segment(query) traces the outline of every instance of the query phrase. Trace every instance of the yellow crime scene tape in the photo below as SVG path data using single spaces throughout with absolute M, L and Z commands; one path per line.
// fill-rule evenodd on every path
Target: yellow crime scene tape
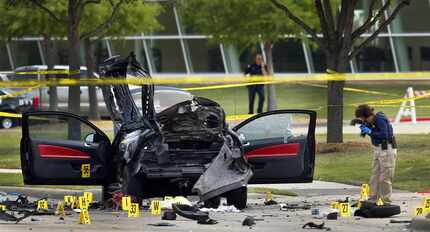
M 415 72 L 413 73 L 378 73 L 344 74 L 339 73 L 321 74 L 287 75 L 265 76 L 255 76 L 249 77 L 241 75 L 228 75 L 216 77 L 198 76 L 192 76 L 161 78 L 154 78 L 150 79 L 126 76 L 128 78 L 110 78 L 90 79 L 86 78 L 76 79 L 64 78 L 36 80 L 10 81 L 0 82 L 0 87 L 30 87 L 13 95 L 16 96 L 31 91 L 35 88 L 50 86 L 101 85 L 120 85 L 124 84 L 135 85 L 158 84 L 206 84 L 206 86 L 189 87 L 181 89 L 190 91 L 219 89 L 240 87 L 259 84 L 276 84 L 292 82 L 298 84 L 324 88 L 328 86 L 314 83 L 307 83 L 307 82 L 330 81 L 384 80 L 430 80 L 430 72 Z M 411 98 L 400 97 L 394 94 L 360 89 L 356 88 L 345 87 L 344 90 L 352 92 L 386 96 L 394 96 L 398 98 L 343 105 L 347 107 L 354 107 L 361 104 L 367 104 L 380 107 L 399 107 L 392 105 L 412 100 L 418 100 L 430 97 L 430 93 Z M 44 70 L 46 71 L 23 72 L 18 72 L 15 74 L 71 74 L 70 70 Z M 254 115 L 242 114 L 240 115 L 229 115 L 225 118 L 230 121 L 233 120 L 244 120 Z M 16 114 L 4 112 L 0 112 L 0 116 L 7 117 L 13 117 L 20 118 L 21 114 Z M 326 105 L 317 107 L 312 110 L 319 111 L 324 109 L 330 106 Z M 430 107 L 430 106 L 415 106 L 418 108 Z M 215 85 L 223 83 L 222 85 Z M 10 95 L 5 97 L 11 97 Z
M 38 80 L 30 80 L 14 81 L 0 82 L 0 87 L 30 87 L 35 85 L 48 86 L 62 86 L 85 85 L 108 85 L 129 84 L 134 85 L 157 84 L 206 84 L 210 83 L 214 84 L 219 83 L 238 84 L 242 83 L 263 82 L 274 82 L 279 83 L 298 82 L 321 81 L 341 81 L 386 80 L 430 80 L 430 72 L 415 72 L 413 73 L 378 73 L 344 74 L 335 73 L 333 74 L 314 74 L 292 75 L 258 76 L 247 77 L 239 74 L 237 75 L 229 75 L 213 77 L 201 76 L 168 77 L 161 78 L 157 77 L 153 77 L 152 79 L 127 76 L 127 78 L 99 78 L 101 79 L 85 78 L 77 79 L 65 78 Z M 36 73 L 38 72 L 21 72 L 21 74 Z
M 16 97 L 20 95 L 25 94 L 32 91 L 37 88 L 40 88 L 40 85 L 36 85 L 36 86 L 31 87 L 21 90 L 12 92 L 12 93 L 5 95 L 0 96 L 0 100 L 3 100 L 4 99 Z

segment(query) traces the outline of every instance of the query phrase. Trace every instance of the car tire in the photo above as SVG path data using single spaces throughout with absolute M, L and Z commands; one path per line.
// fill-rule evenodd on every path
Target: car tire
M 217 196 L 218 197 L 214 197 L 205 201 L 204 202 L 204 207 L 206 208 L 210 208 L 217 209 L 220 205 L 221 201 L 221 197 Z
M 226 195 L 227 201 L 227 205 L 232 205 L 236 207 L 237 209 L 241 210 L 245 208 L 246 208 L 247 202 L 247 187 L 243 187 L 227 192 Z
M 122 191 L 124 195 L 131 196 L 133 202 L 141 204 L 143 197 L 143 180 L 139 175 L 133 176 L 131 175 L 129 170 L 127 166 L 125 164 L 122 171 L 121 181 Z
M 13 126 L 13 120 L 10 118 L 2 118 L 1 120 L 1 124 L 2 128 L 7 129 L 12 128 Z

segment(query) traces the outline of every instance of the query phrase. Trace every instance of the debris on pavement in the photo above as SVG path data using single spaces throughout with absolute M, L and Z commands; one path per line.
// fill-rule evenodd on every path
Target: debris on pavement
M 312 205 L 313 204 L 305 203 L 281 203 L 283 204 L 279 204 L 281 212 L 282 211 L 290 211 L 299 210 L 307 210 L 311 209 Z
M 378 205 L 374 202 L 370 201 L 364 201 L 362 202 L 361 203 L 361 207 L 355 211 L 354 216 L 356 216 L 368 218 L 385 218 L 400 214 L 401 212 L 400 206 L 390 204 Z
M 338 218 L 338 212 L 334 212 L 327 214 L 327 220 L 337 220 Z
M 209 218 L 209 213 L 207 212 L 202 212 L 198 207 L 194 206 L 172 204 L 173 211 L 177 214 L 188 219 L 198 221 L 199 224 L 214 224 L 218 223 L 216 221 Z
M 12 221 L 16 223 L 16 224 L 23 220 L 24 219 L 31 216 L 40 216 L 51 215 L 55 215 L 55 213 L 53 212 L 43 212 L 35 210 L 32 211 L 28 210 L 21 210 L 16 212 L 19 214 L 24 216 L 17 217 L 13 214 L 8 213 L 4 211 L 0 211 L 0 220 L 7 221 Z
M 215 209 L 213 208 L 201 208 L 200 211 L 205 212 L 216 212 L 233 213 L 237 213 L 242 212 L 236 208 L 236 207 L 232 205 L 228 206 L 220 205 L 219 207 Z
M 248 216 L 243 220 L 242 225 L 245 226 L 251 226 L 256 225 L 255 218 L 251 216 Z
M 264 205 L 276 205 L 279 203 L 275 201 L 276 200 L 271 199 L 269 200 L 264 202 Z
M 400 219 L 392 219 L 391 218 L 390 223 L 400 223 L 398 224 L 405 223 L 410 223 L 413 221 L 411 220 L 406 220 L 402 219 L 404 220 Z
M 175 226 L 175 224 L 164 222 L 160 222 L 158 223 L 154 223 L 146 224 L 150 226 L 161 227 L 171 227 Z
M 324 222 L 320 224 L 317 224 L 313 222 L 310 222 L 306 223 L 306 224 L 302 226 L 302 229 L 310 228 L 311 229 L 319 229 L 329 231 L 332 229 L 328 227 L 325 227 L 325 223 Z
M 205 219 L 199 220 L 196 222 L 199 224 L 209 225 L 213 225 L 218 223 L 216 220 L 209 218 Z
M 164 211 L 164 212 L 161 218 L 163 220 L 176 220 L 177 216 L 175 212 L 172 210 L 168 210 Z

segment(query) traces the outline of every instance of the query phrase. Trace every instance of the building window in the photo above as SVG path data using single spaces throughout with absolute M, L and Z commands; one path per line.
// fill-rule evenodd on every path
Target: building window
M 399 15 L 396 19 L 391 25 L 391 27 L 395 33 L 408 33 L 425 32 L 430 33 L 430 2 L 426 0 L 419 0 L 417 1 L 411 1 L 410 5 L 405 7 L 400 11 Z
M 193 71 L 196 73 L 223 73 L 225 72 L 219 44 L 210 44 L 207 40 L 201 39 L 191 39 L 183 41 L 187 44 Z
M 139 39 L 133 40 L 128 40 L 120 39 L 118 40 L 110 40 L 111 47 L 113 55 L 119 55 L 123 58 L 129 56 L 131 52 L 135 52 L 136 58 L 147 70 L 147 65 L 144 46 L 143 45 L 143 40 Z
M 37 41 L 14 41 L 9 43 L 10 45 L 13 60 L 16 67 L 31 65 L 42 65 L 42 61 L 40 56 L 39 49 L 37 43 Z M 5 55 L 8 53 L 4 53 Z
M 5 44 L 1 44 L 3 45 L 0 45 L 0 54 L 3 54 L 0 57 L 0 71 L 4 71 L 12 69 L 11 68 L 11 66 L 9 60 L 7 49 Z
M 306 73 L 307 71 L 305 56 L 301 42 L 296 40 L 291 39 L 287 39 L 278 42 L 274 44 L 273 51 L 273 55 L 274 71 L 284 73 Z
M 394 40 L 396 52 L 399 62 L 399 66 L 401 67 L 401 71 L 426 71 L 430 70 L 430 37 L 395 37 Z
M 360 52 L 355 58 L 358 73 L 359 72 L 395 72 L 395 67 L 392 54 L 392 50 L 391 50 L 388 38 L 383 38 L 379 37 L 381 38 L 376 39 L 363 49 Z
M 150 50 L 149 52 L 151 57 L 154 71 L 158 73 L 186 73 L 186 69 L 184 59 L 179 40 L 175 39 L 157 39 L 155 40 L 148 40 L 148 46 Z
M 162 6 L 163 10 L 159 16 L 157 18 L 160 24 L 162 25 L 163 29 L 155 31 L 153 34 L 158 35 L 178 35 L 178 31 L 176 22 L 173 9 L 173 4 L 168 1 L 164 1 L 166 2 L 160 2 L 158 3 Z

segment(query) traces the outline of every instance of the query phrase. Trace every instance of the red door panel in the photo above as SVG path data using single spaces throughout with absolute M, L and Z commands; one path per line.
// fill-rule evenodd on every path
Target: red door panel
M 84 152 L 80 151 L 76 149 L 65 147 L 53 145 L 39 144 L 38 146 L 39 152 L 39 156 L 42 158 L 55 158 L 76 159 L 91 159 L 90 155 Z
M 283 144 L 271 145 L 253 150 L 251 150 L 245 153 L 245 157 L 248 159 L 265 157 L 282 157 L 297 156 L 299 152 L 300 148 L 300 144 L 298 143 L 292 143 L 290 144 Z

